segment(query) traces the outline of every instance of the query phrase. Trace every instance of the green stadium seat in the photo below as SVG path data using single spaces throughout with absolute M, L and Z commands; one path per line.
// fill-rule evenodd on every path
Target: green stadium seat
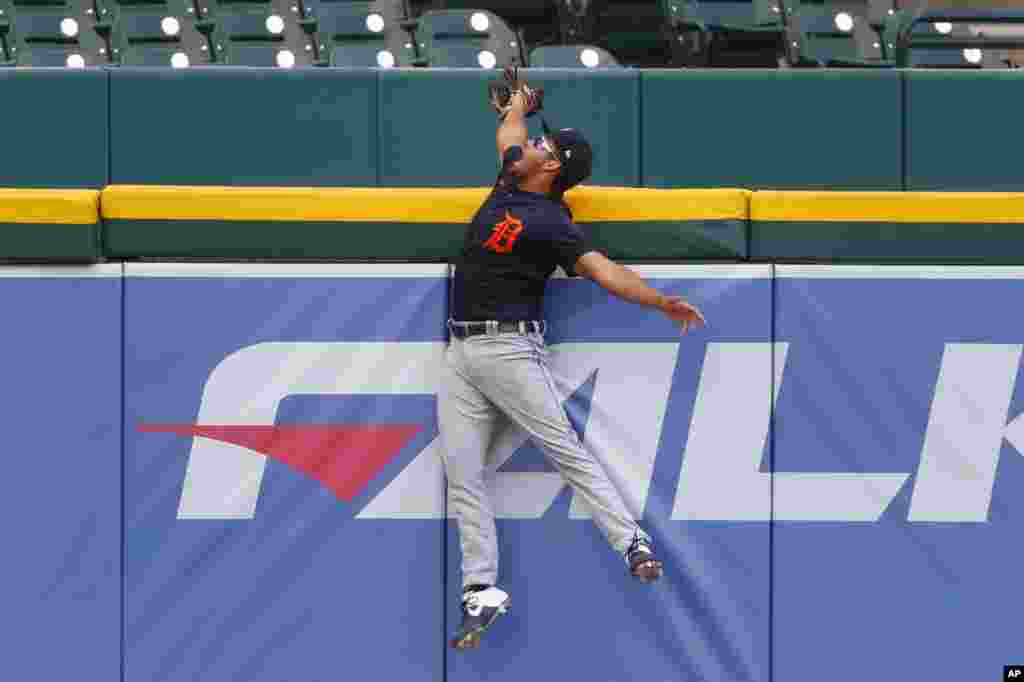
M 502 19 L 519 34 L 525 45 L 542 45 L 568 42 L 574 38 L 567 31 L 568 26 L 566 20 L 571 11 L 570 2 L 553 0 L 438 0 L 427 6 L 430 10 L 488 10 Z
M 883 29 L 885 47 L 899 66 L 915 68 L 959 68 L 972 69 L 1013 67 L 1009 50 L 1021 48 L 1024 44 L 1020 37 L 991 35 L 986 36 L 982 31 L 975 33 L 970 27 L 980 25 L 1021 25 L 1024 21 L 1024 10 L 969 8 L 950 9 L 934 8 L 919 0 L 917 6 L 899 11 L 888 17 Z M 908 40 L 901 43 L 900 36 Z
M 121 0 L 101 7 L 99 11 L 104 24 L 108 24 L 113 62 L 127 66 L 169 66 L 180 68 L 210 63 L 210 51 L 206 37 L 197 30 L 194 14 L 186 11 L 192 7 L 191 3 L 176 2 L 172 3 L 167 0 Z
M 0 0 L 0 10 L 5 18 L 6 31 L 3 39 L 7 62 L 20 66 L 73 67 L 101 66 L 109 62 L 106 41 L 95 31 L 95 16 L 90 3 L 84 0 L 20 0 L 16 2 Z
M 868 0 L 867 5 L 867 15 L 869 23 L 874 30 L 880 34 L 883 32 L 886 22 L 899 11 L 897 0 Z
M 228 0 L 197 0 L 197 15 L 202 18 L 195 24 L 199 30 L 209 36 L 214 63 L 228 65 L 290 68 L 294 66 L 310 66 L 318 60 L 315 42 L 301 25 L 298 7 L 289 0 L 242 1 Z
M 601 46 L 616 57 L 620 63 L 632 66 L 657 68 L 681 64 L 674 45 L 670 18 L 662 0 L 591 0 L 588 11 L 592 18 L 586 22 L 586 30 L 582 42 Z
M 0 66 L 13 65 L 10 55 L 8 43 L 8 37 L 10 30 L 10 21 L 7 9 L 0 5 Z
M 307 0 L 303 10 L 304 22 L 312 22 L 321 58 L 332 66 L 347 67 L 377 67 L 384 68 L 410 66 L 416 61 L 415 42 L 407 28 L 406 11 L 403 3 L 398 0 L 378 0 L 374 2 L 357 2 L 317 0 Z
M 793 65 L 811 65 L 837 67 L 892 67 L 894 63 L 884 59 L 881 42 L 869 24 L 867 17 L 855 13 L 859 7 L 846 7 L 839 5 L 801 5 L 789 19 L 787 27 L 788 48 L 795 52 L 795 59 L 789 59 Z
M 728 67 L 775 67 L 786 52 L 784 37 L 787 16 L 791 16 L 797 3 L 784 4 L 778 0 L 754 0 L 747 2 L 708 0 L 662 0 L 666 3 L 672 23 L 678 28 L 696 27 L 707 36 L 706 65 Z
M 967 49 L 953 46 L 947 49 L 939 47 L 915 48 L 905 50 L 906 66 L 912 68 L 957 68 L 970 69 L 993 68 L 1006 68 L 999 61 L 1005 52 L 997 50 Z M 883 26 L 883 40 L 887 57 L 899 63 L 900 57 L 897 41 L 899 33 L 905 30 L 914 13 L 914 10 L 900 10 L 888 16 Z M 916 38 L 942 39 L 946 38 L 953 39 L 971 37 L 971 32 L 966 25 L 950 23 L 945 24 L 924 22 L 914 24 L 910 34 Z
M 529 66 L 535 68 L 623 68 L 611 53 L 597 46 L 587 45 L 564 45 L 562 46 L 544 46 L 533 49 L 530 53 L 529 60 Z
M 509 64 L 524 64 L 519 38 L 501 18 L 490 12 L 483 10 L 466 11 L 460 10 L 428 11 L 419 17 L 416 28 L 416 36 L 421 64 L 429 67 L 500 68 Z

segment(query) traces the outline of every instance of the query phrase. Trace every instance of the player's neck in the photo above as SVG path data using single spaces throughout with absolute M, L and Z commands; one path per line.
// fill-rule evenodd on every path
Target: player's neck
M 545 196 L 549 194 L 551 187 L 551 182 L 549 178 L 542 176 L 533 176 L 533 177 L 521 179 L 518 185 L 518 190 L 539 194 Z

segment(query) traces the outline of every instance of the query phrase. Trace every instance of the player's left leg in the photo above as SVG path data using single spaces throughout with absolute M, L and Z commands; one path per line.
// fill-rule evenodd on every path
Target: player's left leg
M 442 459 L 447 481 L 448 509 L 457 522 L 462 558 L 462 624 L 451 645 L 458 649 L 476 648 L 484 631 L 509 609 L 509 595 L 495 586 L 498 575 L 498 546 L 493 506 L 485 474 L 485 456 L 498 423 L 505 420 L 498 410 L 474 385 L 464 373 L 464 341 L 453 340 L 446 350 L 438 399 L 438 414 Z

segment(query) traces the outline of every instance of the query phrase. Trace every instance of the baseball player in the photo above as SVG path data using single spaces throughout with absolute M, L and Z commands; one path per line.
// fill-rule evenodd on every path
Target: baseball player
M 509 595 L 498 587 L 498 549 L 494 512 L 485 473 L 485 456 L 499 419 L 511 419 L 533 438 L 585 505 L 612 548 L 623 556 L 631 574 L 645 583 L 659 579 L 663 563 L 656 558 L 650 536 L 638 526 L 598 462 L 588 456 L 569 421 L 547 365 L 541 304 L 546 281 L 559 264 L 570 275 L 585 276 L 619 298 L 658 310 L 686 330 L 705 321 L 700 311 L 679 297 L 667 296 L 646 285 L 636 273 L 611 261 L 591 245 L 587 231 L 574 223 L 562 194 L 591 175 L 592 149 L 578 129 L 551 130 L 542 117 L 544 136 L 528 140 L 526 118 L 542 109 L 543 91 L 531 89 L 509 67 L 502 87 L 491 87 L 491 101 L 501 118 L 496 140 L 502 166 L 496 185 L 469 225 L 461 253 L 455 262 L 449 323 L 450 340 L 444 355 L 438 412 L 443 461 L 448 482 L 448 506 L 457 521 L 462 555 L 462 624 L 451 645 L 459 650 L 477 647 L 482 633 L 509 609 Z

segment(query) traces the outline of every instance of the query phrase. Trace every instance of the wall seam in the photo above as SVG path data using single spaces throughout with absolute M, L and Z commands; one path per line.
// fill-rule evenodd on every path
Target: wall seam
M 643 150 L 644 131 L 643 118 L 643 104 L 644 78 L 642 73 L 637 73 L 637 105 L 636 112 L 637 118 L 636 122 L 637 132 L 637 187 L 646 187 L 645 180 Z
M 774 531 L 775 527 L 774 508 L 775 443 L 776 439 L 775 418 L 776 414 L 775 407 L 776 346 L 777 280 L 776 263 L 770 263 L 771 322 L 770 335 L 770 411 L 768 449 L 770 479 L 770 512 L 768 528 L 769 542 L 769 554 L 768 577 L 769 582 L 768 601 L 768 682 L 774 682 L 774 627 L 775 623 L 774 612 L 774 581 L 775 565 L 774 552 L 775 546 Z
M 125 566 L 126 562 L 125 511 L 125 459 L 126 449 L 125 445 L 126 433 L 126 378 L 125 374 L 126 360 L 126 289 L 125 264 L 121 262 L 120 295 L 120 421 L 120 586 L 120 639 L 119 643 L 120 655 L 120 681 L 125 682 L 126 676 L 126 583 Z
M 382 100 L 382 85 L 379 70 L 374 72 L 374 83 L 375 87 L 374 108 L 372 119 L 374 144 L 373 148 L 375 173 L 374 178 L 375 186 L 381 186 L 382 179 L 381 162 L 382 157 L 381 150 L 382 142 L 380 137 L 381 129 L 381 112 L 383 111 Z
M 636 161 L 637 165 L 636 187 L 644 187 L 643 158 L 643 79 L 641 72 L 636 75 L 637 89 L 636 99 L 637 105 L 636 109 L 637 147 Z
M 107 101 L 106 124 L 106 186 L 111 185 L 113 176 L 112 169 L 112 85 L 112 74 L 110 68 L 104 67 L 106 82 L 106 97 Z
M 900 159 L 901 187 L 902 191 L 908 191 L 908 160 L 909 156 L 907 90 L 908 88 L 907 73 L 904 69 L 899 72 L 900 92 Z

